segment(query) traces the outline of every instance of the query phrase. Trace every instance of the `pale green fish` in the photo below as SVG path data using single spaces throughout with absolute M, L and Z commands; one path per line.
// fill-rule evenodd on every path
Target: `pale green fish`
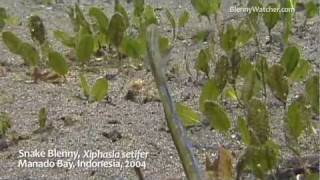
M 203 173 L 200 171 L 199 164 L 192 151 L 192 144 L 187 137 L 186 131 L 183 126 L 182 122 L 178 116 L 176 111 L 175 106 L 169 92 L 164 75 L 164 68 L 161 64 L 161 57 L 160 53 L 158 39 L 159 41 L 159 35 L 157 31 L 155 26 L 150 26 L 147 36 L 147 59 L 149 62 L 150 67 L 157 85 L 157 86 L 164 110 L 168 126 L 178 152 L 179 156 L 184 168 L 186 175 L 189 180 L 200 180 L 204 179 Z

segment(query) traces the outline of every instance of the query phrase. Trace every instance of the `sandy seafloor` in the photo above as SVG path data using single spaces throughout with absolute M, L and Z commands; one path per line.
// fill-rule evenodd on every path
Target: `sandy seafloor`
M 31 135 L 29 139 L 20 141 L 6 149 L 0 151 L 0 179 L 16 180 L 65 179 L 75 180 L 98 179 L 137 179 L 133 168 L 71 168 L 19 168 L 18 163 L 19 150 L 28 151 L 36 150 L 45 151 L 56 149 L 63 151 L 77 151 L 81 152 L 88 150 L 106 152 L 132 152 L 136 150 L 148 153 L 147 158 L 138 160 L 145 163 L 145 169 L 142 169 L 144 175 L 147 180 L 159 180 L 173 178 L 184 178 L 184 173 L 170 135 L 167 130 L 161 103 L 157 102 L 139 103 L 129 101 L 124 98 L 128 90 L 129 82 L 140 78 L 153 87 L 151 74 L 144 71 L 129 70 L 127 74 L 121 74 L 110 82 L 109 98 L 112 102 L 91 103 L 79 98 L 82 94 L 79 84 L 77 68 L 73 67 L 67 77 L 67 83 L 55 84 L 40 82 L 36 84 L 27 82 L 31 79 L 26 73 L 30 70 L 22 64 L 22 59 L 14 55 L 7 50 L 3 43 L 0 43 L 0 63 L 6 67 L 8 72 L 4 77 L 0 77 L 0 111 L 9 113 L 13 125 L 11 131 L 15 131 L 20 134 Z M 180 75 L 174 77 L 168 82 L 172 95 L 177 101 L 181 101 L 197 109 L 200 90 L 201 86 L 196 85 L 190 81 L 189 75 L 185 71 L 184 56 L 187 56 L 187 60 L 193 63 L 200 49 L 199 46 L 185 46 L 191 43 L 190 37 L 198 31 L 210 26 L 204 18 L 200 22 L 189 1 L 181 0 L 174 1 L 164 0 L 148 0 L 147 3 L 155 7 L 169 8 L 176 16 L 184 10 L 188 10 L 191 14 L 191 20 L 180 32 L 186 40 L 175 42 L 175 46 L 170 55 L 171 65 L 177 65 L 181 70 Z M 47 29 L 50 42 L 55 48 L 61 52 L 67 53 L 69 51 L 53 38 L 52 31 L 58 29 L 72 33 L 72 27 L 65 10 L 67 6 L 73 4 L 74 0 L 69 0 L 49 6 L 40 5 L 31 0 L 0 0 L 0 6 L 6 8 L 9 14 L 18 18 L 21 24 L 8 26 L 3 29 L 12 31 L 25 40 L 31 42 L 27 26 L 27 17 L 34 13 L 41 16 Z M 202 164 L 207 153 L 213 160 L 220 144 L 233 151 L 236 156 L 242 153 L 245 147 L 241 143 L 239 135 L 232 131 L 228 137 L 222 135 L 206 126 L 199 126 L 188 130 L 189 136 L 196 147 L 195 151 Z M 313 71 L 319 72 L 320 61 L 319 38 L 320 21 L 318 16 L 310 21 L 304 31 L 298 32 L 296 26 L 292 40 L 301 47 L 303 56 L 311 62 Z M 273 136 L 280 142 L 284 142 L 283 129 L 280 122 L 283 109 L 279 108 L 279 102 L 271 97 L 268 106 L 272 115 L 271 126 L 273 130 Z M 38 110 L 45 106 L 48 110 L 48 123 L 54 127 L 49 133 L 31 134 L 38 126 Z M 81 0 L 81 7 L 87 10 L 92 5 L 104 7 L 109 17 L 113 11 L 113 1 L 109 0 Z M 102 63 L 96 63 L 99 70 L 87 74 L 91 84 L 96 78 L 104 76 L 107 72 L 114 71 Z M 302 148 L 303 154 L 319 154 L 318 143 L 307 139 Z M 163 35 L 171 36 L 170 27 L 163 10 L 158 12 Z M 278 46 L 274 46 L 270 52 L 264 52 L 269 61 L 277 61 L 281 55 Z M 259 38 L 263 45 L 262 50 L 267 50 L 266 40 L 267 32 L 265 27 L 261 25 L 263 32 Z M 231 1 L 223 1 L 224 17 L 230 17 L 235 15 L 227 12 L 232 3 Z M 245 56 L 251 57 L 254 53 L 251 43 L 243 52 Z M 114 131 L 120 132 L 121 136 L 112 141 L 107 135 Z M 282 157 L 290 157 L 289 151 L 282 145 Z M 68 118 L 76 122 L 67 127 L 63 120 Z M 230 103 L 226 109 L 231 112 L 237 107 Z M 297 21 L 300 26 L 303 19 L 302 14 L 298 14 Z M 274 36 L 279 36 L 280 25 L 276 26 Z M 296 92 L 303 92 L 302 85 L 297 84 Z M 132 5 L 122 2 L 128 9 L 132 10 Z M 319 118 L 314 118 L 315 124 L 319 124 Z M 56 161 L 60 158 L 42 158 Z M 29 158 L 30 161 L 36 161 L 40 158 Z M 194 80 L 196 73 L 192 71 Z

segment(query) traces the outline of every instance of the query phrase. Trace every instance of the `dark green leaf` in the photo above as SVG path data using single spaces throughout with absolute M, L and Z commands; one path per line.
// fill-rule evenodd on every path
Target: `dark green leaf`
M 263 148 L 264 160 L 263 166 L 265 170 L 271 170 L 277 167 L 280 156 L 280 149 L 279 145 L 278 145 L 274 142 L 269 140 L 269 141 L 266 142 Z
M 292 46 L 286 48 L 281 58 L 281 63 L 286 69 L 286 70 L 288 77 L 295 69 L 298 64 L 300 59 L 300 55 L 299 51 L 296 47 Z
M 164 37 L 160 37 L 159 40 L 159 45 L 160 53 L 163 55 L 165 55 L 169 53 L 170 49 L 170 42 L 168 38 Z
M 166 8 L 165 14 L 166 12 L 167 19 L 168 19 L 173 30 L 173 39 L 175 39 L 176 31 L 176 21 L 174 17 L 171 12 L 167 9 Z
M 236 30 L 232 25 L 228 24 L 227 27 L 227 31 L 222 34 L 220 42 L 221 46 L 227 53 L 234 49 L 236 45 L 237 37 L 237 32 Z
M 222 92 L 227 82 L 228 78 L 228 74 L 227 72 L 229 67 L 228 58 L 225 56 L 221 56 L 216 65 L 215 70 L 214 79 L 217 84 L 217 86 L 220 92 Z
M 93 35 L 87 34 L 80 34 L 79 40 L 77 44 L 76 45 L 76 53 L 78 60 L 82 63 L 84 63 L 89 60 L 93 52 L 94 46 L 94 40 L 92 36 Z
M 320 80 L 319 75 L 315 75 L 313 76 L 307 80 L 305 87 L 306 95 L 308 99 L 311 104 L 312 108 L 315 113 L 319 114 L 320 110 L 319 99 L 320 99 L 319 90 L 320 89 L 319 80 Z
M 7 130 L 11 128 L 11 120 L 8 114 L 3 112 L 0 112 L 0 138 L 4 136 L 6 134 Z
M 94 52 L 98 52 L 100 50 L 104 47 L 106 47 L 108 42 L 107 43 L 108 38 L 107 38 L 106 34 L 104 34 L 100 32 L 99 32 L 95 34 L 94 37 Z
M 46 40 L 46 31 L 43 23 L 40 17 L 35 15 L 34 15 L 30 17 L 29 22 L 29 28 L 31 35 L 32 39 L 42 45 Z
M 276 98 L 277 98 L 284 103 L 286 102 L 289 91 L 289 87 L 287 78 L 285 74 L 285 70 L 281 65 L 277 64 L 275 64 L 269 69 L 267 78 L 267 82 L 269 86 Z
M 19 26 L 21 23 L 21 19 L 18 18 L 20 17 L 14 16 L 10 16 L 5 19 L 4 20 L 6 24 L 13 26 Z
M 68 65 L 64 57 L 59 53 L 55 51 L 51 51 L 50 53 L 49 51 L 48 57 L 49 61 L 49 65 L 54 71 L 60 75 L 64 76 L 65 75 L 68 73 Z
M 50 50 L 52 49 L 50 44 L 49 41 L 46 41 L 44 44 L 39 47 L 39 51 L 41 52 L 42 59 L 40 60 L 46 60 L 46 58 Z
M 176 110 L 183 123 L 185 127 L 189 127 L 194 126 L 200 123 L 200 115 L 194 111 L 189 107 L 181 103 L 176 103 Z
M 292 33 L 293 21 L 294 12 L 292 11 L 282 12 L 282 20 L 284 24 L 283 25 L 284 30 L 283 31 L 283 40 L 285 45 L 288 45 L 289 41 L 289 37 Z M 296 6 L 296 0 L 283 0 L 281 6 L 282 4 L 282 8 L 295 8 Z
M 276 11 L 271 11 L 269 12 L 263 13 L 263 17 L 264 23 L 267 27 L 270 30 L 274 28 L 274 27 L 280 19 L 280 13 Z M 279 8 L 279 5 L 275 3 L 269 3 L 266 8 L 272 8 L 274 9 Z
M 217 100 L 218 96 L 219 96 L 220 92 L 217 86 L 215 81 L 211 79 L 209 79 L 202 88 L 199 100 L 200 110 L 202 112 L 204 112 L 205 108 L 205 102 L 208 101 L 213 101 Z
M 44 128 L 46 124 L 47 118 L 47 112 L 46 108 L 41 108 L 39 112 L 38 118 L 39 126 L 40 128 Z
M 267 75 L 269 68 L 268 63 L 266 57 L 263 56 L 259 56 L 258 60 L 257 61 L 255 67 L 256 65 L 256 69 L 260 76 L 261 78 L 264 74 L 265 77 Z
M 120 4 L 118 0 L 116 0 L 115 7 L 115 12 L 117 12 L 121 14 L 123 18 L 126 29 L 127 28 L 129 27 L 130 23 L 128 14 L 124 7 Z
M 1 32 L 4 27 L 5 25 L 5 19 L 8 18 L 6 11 L 6 9 L 2 7 L 0 7 L 0 30 Z
M 198 13 L 203 16 L 209 17 L 212 14 L 216 13 L 220 7 L 221 2 L 219 1 L 221 0 L 191 0 L 191 2 L 193 6 Z
M 75 6 L 74 10 L 76 23 L 84 29 L 87 31 L 85 32 L 91 33 L 90 25 L 83 14 L 83 13 L 78 4 L 75 4 Z
M 253 70 L 253 66 L 251 62 L 249 62 L 251 61 L 245 58 L 242 58 L 240 63 L 239 74 L 241 77 L 245 78 L 249 72 Z
M 121 14 L 117 13 L 113 15 L 110 22 L 108 32 L 108 36 L 110 39 L 110 41 L 114 46 L 119 47 L 121 43 L 124 36 L 124 35 L 126 28 L 125 20 L 123 16 Z
M 75 46 L 75 38 L 69 35 L 68 33 L 61 31 L 57 30 L 59 31 L 54 31 L 54 37 L 64 45 L 68 47 L 74 48 Z
M 179 28 L 181 28 L 185 26 L 189 20 L 190 16 L 190 15 L 188 11 L 183 11 L 179 18 L 178 23 Z
M 169 9 L 166 9 L 165 13 L 166 13 L 167 18 L 169 21 L 172 28 L 172 29 L 176 29 L 176 24 L 177 26 L 176 20 L 173 15 L 170 11 Z
M 84 75 L 82 74 L 79 75 L 80 81 L 80 85 L 84 94 L 87 98 L 90 96 L 90 88 Z
M 263 144 L 269 139 L 270 135 L 270 131 L 268 113 L 267 109 L 264 103 L 261 101 L 257 99 L 251 99 L 249 103 L 248 102 L 247 113 L 247 120 L 249 128 L 251 131 L 251 143 L 255 145 L 259 145 Z
M 73 30 L 74 32 L 78 32 L 80 28 L 80 23 L 77 21 L 75 12 L 75 8 L 71 6 L 68 6 L 67 9 L 67 13 L 71 21 L 73 26 Z
M 210 34 L 210 31 L 209 30 L 205 30 L 205 31 L 196 32 L 198 33 L 192 37 L 193 41 L 197 43 L 202 42 L 203 42 L 207 41 Z
M 5 25 L 5 20 L 0 18 L 0 32 L 1 32 Z
M 241 59 L 241 55 L 238 51 L 234 50 L 231 55 L 230 62 L 231 74 L 232 76 L 231 83 L 234 84 L 239 72 Z
M 251 11 L 248 15 L 249 19 L 249 23 L 253 26 L 254 30 L 258 30 L 258 24 L 259 12 L 257 11 Z M 261 8 L 263 7 L 260 1 L 261 0 L 249 0 L 247 7 L 250 8 Z
M 15 54 L 19 54 L 20 50 L 20 46 L 22 43 L 22 41 L 14 34 L 11 32 L 7 31 L 2 33 L 2 37 L 3 41 L 7 47 L 11 52 Z
M 259 178 L 262 179 L 267 176 L 268 171 L 269 171 L 275 168 L 278 164 L 279 159 L 280 155 L 280 150 L 278 145 L 271 141 L 267 141 L 266 143 L 260 146 L 248 146 L 245 153 L 241 158 L 239 162 L 241 163 L 240 171 L 241 170 L 248 169 L 253 172 L 254 175 Z
M 308 75 L 311 68 L 311 67 L 310 63 L 306 60 L 304 59 L 300 59 L 300 60 L 297 66 L 290 76 L 290 79 L 294 81 L 303 81 Z
M 244 144 L 249 145 L 250 143 L 250 132 L 248 128 L 248 124 L 246 120 L 242 117 L 239 117 L 238 120 L 238 127 L 241 137 L 241 138 L 244 143 Z
M 96 21 L 98 25 L 100 32 L 105 33 L 103 34 L 107 34 L 108 30 L 109 20 L 108 18 L 100 8 L 95 7 L 91 7 L 89 11 L 89 15 L 95 18 Z
M 140 39 L 135 39 L 128 36 L 127 36 L 123 39 L 121 47 L 122 51 L 130 57 L 135 58 L 139 58 L 143 57 L 146 51 L 144 44 L 144 42 Z
M 157 24 L 158 22 L 158 21 L 153 8 L 149 5 L 147 6 L 146 6 L 143 15 L 144 13 L 144 17 L 145 25 L 147 26 L 153 24 Z
M 27 43 L 22 42 L 19 47 L 20 48 L 20 52 L 19 53 L 24 60 L 26 64 L 33 66 L 36 66 L 40 58 L 39 54 L 35 48 L 29 44 Z
M 223 94 L 225 98 L 226 96 L 226 99 L 234 102 L 238 101 L 238 95 L 236 89 L 231 86 L 228 86 L 224 89 Z
M 208 49 L 203 49 L 199 52 L 198 56 L 197 61 L 195 65 L 195 69 L 198 71 L 202 71 L 203 72 L 209 77 L 210 68 L 209 63 L 211 57 Z
M 248 72 L 245 78 L 244 84 L 241 90 L 241 99 L 246 103 L 248 103 L 251 99 L 257 95 L 261 88 L 260 84 L 258 79 L 256 70 L 252 70 Z
M 304 97 L 300 96 L 300 97 L 293 101 L 291 105 L 289 106 L 288 110 L 287 119 L 286 119 L 288 131 L 290 136 L 297 140 L 298 138 L 307 127 L 310 122 L 311 117 L 311 113 L 310 109 L 307 108 Z
M 252 31 L 250 29 L 246 24 L 242 24 L 238 27 L 237 34 L 236 47 L 238 48 L 243 46 L 246 45 L 253 36 L 254 35 Z
M 135 0 L 133 1 L 134 3 L 134 15 L 140 17 L 142 14 L 144 10 L 144 0 Z
M 269 68 L 269 66 L 267 60 L 265 56 L 259 56 L 256 63 L 256 70 L 259 82 L 259 85 L 261 85 L 263 88 L 263 94 L 266 98 L 267 84 L 267 79 Z M 260 88 L 259 86 L 257 87 Z
M 98 79 L 92 88 L 90 94 L 90 99 L 94 101 L 100 101 L 104 99 L 108 92 L 108 80 L 107 82 L 106 78 L 100 78 L 102 79 Z
M 305 4 L 306 12 L 306 17 L 308 18 L 312 18 L 316 16 L 319 11 L 319 8 L 318 8 L 316 3 L 312 0 L 311 0 Z
M 5 8 L 1 7 L 0 8 L 0 19 L 4 19 L 8 18 L 8 16 Z
M 227 132 L 231 126 L 230 120 L 227 114 L 223 108 L 216 103 L 212 101 L 207 101 L 205 104 L 205 111 L 204 113 L 208 120 L 209 120 L 211 127 L 219 131 L 223 132 Z

